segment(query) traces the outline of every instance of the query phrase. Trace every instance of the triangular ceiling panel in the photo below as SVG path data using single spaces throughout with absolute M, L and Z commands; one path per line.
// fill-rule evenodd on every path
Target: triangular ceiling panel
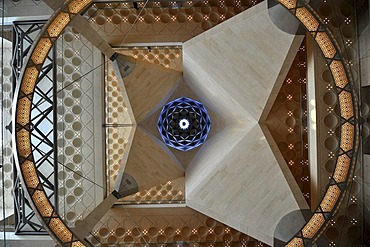
M 140 127 L 137 127 L 127 162 L 123 171 L 133 177 L 138 185 L 139 191 L 158 185 L 177 178 L 184 176 L 184 170 L 180 164 L 164 144 L 159 142 L 154 139 L 144 130 Z
M 252 12 L 248 10 L 183 44 L 184 77 L 194 91 L 202 98 L 204 103 L 216 110 L 218 114 L 226 120 L 225 128 L 208 141 L 198 153 L 186 171 L 186 201 L 187 205 L 272 246 L 275 228 L 282 217 L 293 211 L 308 207 L 298 187 L 290 173 L 286 164 L 275 157 L 276 150 L 271 147 L 266 139 L 264 124 L 260 120 L 269 112 L 303 38 L 284 33 L 270 21 L 266 2 L 254 7 Z
M 138 61 L 137 59 L 133 72 L 123 79 L 125 86 L 133 112 L 137 124 L 140 123 L 142 119 L 159 109 L 168 98 L 173 93 L 182 77 L 182 73 L 181 72 L 169 69 L 143 61 Z

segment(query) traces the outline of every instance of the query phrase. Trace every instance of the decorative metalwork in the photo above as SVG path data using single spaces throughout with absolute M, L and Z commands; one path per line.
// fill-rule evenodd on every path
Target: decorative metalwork
M 166 104 L 162 109 L 158 122 L 158 128 L 164 142 L 169 146 L 182 151 L 188 151 L 201 145 L 205 142 L 210 130 L 211 122 L 208 113 L 203 104 L 195 100 L 185 97 L 181 97 Z
M 27 55 L 22 66 L 16 67 L 19 74 L 19 83 L 15 92 L 14 101 L 15 101 L 13 113 L 14 120 L 13 125 L 13 138 L 16 151 L 14 155 L 20 183 L 24 194 L 32 208 L 34 213 L 42 223 L 50 235 L 59 246 L 79 246 L 90 245 L 89 241 L 79 239 L 64 223 L 58 214 L 56 205 L 52 206 L 50 199 L 58 200 L 53 190 L 58 182 L 50 183 L 48 180 L 55 171 L 57 166 L 53 166 L 53 162 L 58 161 L 55 152 L 56 138 L 53 123 L 57 121 L 49 121 L 57 118 L 52 115 L 56 112 L 53 108 L 52 97 L 56 97 L 55 87 L 45 84 L 43 79 L 53 82 L 52 63 L 48 60 L 49 53 L 58 36 L 77 13 L 78 14 L 92 1 L 70 0 L 64 3 L 50 18 L 44 26 L 28 50 Z M 61 13 L 65 13 L 69 16 L 67 24 L 54 21 Z M 26 99 L 31 100 L 33 104 L 25 105 L 21 103 Z M 32 78 L 37 78 L 36 84 Z M 48 157 L 52 157 L 54 153 L 53 159 L 49 160 Z M 35 169 L 37 172 L 31 172 Z
M 27 141 L 29 132 L 24 129 L 20 130 L 17 134 L 19 139 L 24 139 L 23 146 L 19 150 L 24 156 L 28 156 L 33 151 L 34 162 L 27 160 L 22 168 L 22 172 L 29 175 L 25 180 L 28 187 L 35 188 L 40 183 L 44 185 L 46 189 L 42 196 L 47 197 L 54 206 L 58 209 L 57 192 L 57 164 L 55 148 L 55 135 L 54 120 L 56 116 L 56 105 L 54 99 L 56 86 L 55 85 L 56 78 L 55 55 L 56 53 L 55 48 L 47 48 L 52 50 L 48 55 L 40 71 L 40 77 L 38 74 L 38 70 L 35 66 L 29 67 L 26 70 L 28 76 L 24 79 L 28 82 L 23 84 L 21 89 L 27 97 L 22 98 L 19 102 L 17 124 L 24 126 L 30 125 L 31 144 Z M 23 62 L 29 51 L 34 41 L 44 25 L 47 21 L 38 21 L 28 22 L 15 22 L 13 26 L 14 39 L 13 46 L 13 84 L 16 85 Z M 21 186 L 18 170 L 14 169 L 15 178 L 14 183 L 15 217 L 15 231 L 17 234 L 46 233 L 42 225 L 37 218 Z M 32 111 L 32 118 L 28 117 Z M 34 92 L 33 97 L 28 96 Z M 38 173 L 40 179 L 36 178 Z
M 300 0 L 291 1 L 281 0 L 276 0 L 286 8 L 290 10 L 293 14 L 312 35 L 320 49 L 329 67 L 335 83 L 337 96 L 339 100 L 339 104 L 341 121 L 340 145 L 337 159 L 333 175 L 329 180 L 325 194 L 310 219 L 288 242 L 286 246 L 312 246 L 322 234 L 340 205 L 352 179 L 358 151 L 359 147 L 359 107 L 358 98 L 353 81 L 351 70 L 344 60 L 339 46 L 333 35 L 327 28 L 323 21 L 312 7 L 304 1 Z

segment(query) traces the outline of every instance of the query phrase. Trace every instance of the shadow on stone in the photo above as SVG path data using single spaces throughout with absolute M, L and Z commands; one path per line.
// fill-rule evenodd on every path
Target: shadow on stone
M 274 242 L 273 247 L 281 247 L 285 246 L 288 241 L 293 237 L 312 216 L 312 212 L 308 209 L 304 210 L 299 210 L 293 211 L 282 218 L 277 225 L 274 232 Z M 313 245 L 308 244 L 307 246 L 319 247 L 324 246 L 329 246 L 329 241 L 322 237 Z
M 274 234 L 274 247 L 283 247 L 295 234 L 304 224 L 305 222 L 309 220 L 312 214 L 311 210 L 305 209 L 307 210 L 295 210 L 281 218 L 275 229 Z
M 304 35 L 306 31 L 305 30 L 297 19 L 296 17 L 289 13 L 290 12 L 286 9 L 280 4 L 279 4 L 274 0 L 268 0 L 268 8 L 269 8 L 268 12 L 271 20 L 274 24 L 277 27 L 281 30 L 289 34 L 298 35 Z

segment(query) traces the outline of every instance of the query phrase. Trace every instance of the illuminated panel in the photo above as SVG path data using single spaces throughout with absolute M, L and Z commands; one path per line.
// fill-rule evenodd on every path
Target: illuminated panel
M 340 194 L 340 190 L 338 186 L 337 185 L 333 185 L 331 186 L 330 186 L 325 195 L 324 198 L 321 203 L 320 206 L 322 208 L 323 212 L 330 212 L 334 207 L 338 199 Z
M 330 31 L 325 28 L 325 24 L 321 21 L 314 9 L 308 10 L 304 7 L 296 9 L 295 14 L 298 20 L 302 23 L 315 39 L 315 41 L 319 46 L 324 56 L 328 58 L 333 59 L 337 51 L 341 53 L 335 38 L 332 43 L 329 37 L 332 37 Z M 312 245 L 323 232 L 325 224 L 330 218 L 325 219 L 322 213 L 314 213 L 309 221 L 304 226 L 292 239 L 286 246 L 305 246 L 306 244 L 299 240 L 304 239 L 312 239 Z M 358 104 L 357 97 L 352 88 L 349 88 L 350 92 L 342 91 L 338 90 L 341 117 L 348 119 L 358 115 Z M 339 61 L 333 60 L 329 65 L 332 74 L 337 88 L 345 88 L 347 84 L 351 84 L 350 78 L 348 78 L 344 58 Z M 328 188 L 324 197 L 319 205 L 327 212 L 335 212 L 339 204 L 337 202 L 341 199 L 342 193 L 337 185 L 330 185 Z M 359 133 L 354 131 L 354 128 L 358 129 L 360 124 L 356 123 L 355 126 L 350 127 L 346 126 L 341 129 L 341 134 L 340 139 L 342 148 L 350 150 L 357 150 L 359 143 Z M 349 170 L 352 160 L 344 154 L 338 157 L 333 177 L 337 182 L 345 182 L 346 177 L 350 177 Z M 288 8 L 292 6 L 288 0 L 278 0 L 280 3 Z M 324 29 L 326 34 L 316 33 L 321 24 Z M 355 140 L 355 145 L 348 143 Z M 343 187 L 344 192 L 349 188 Z M 352 104 L 352 96 L 355 101 Z M 316 14 L 311 14 L 310 11 Z M 317 238 L 313 239 L 314 235 Z M 305 0 L 301 2 L 304 4 Z
M 77 14 L 79 12 L 86 6 L 93 1 L 89 0 L 75 0 L 71 2 L 68 7 L 70 12 L 74 14 Z
M 352 97 L 350 93 L 346 91 L 342 91 L 339 95 L 340 112 L 342 117 L 346 119 L 349 119 L 354 116 L 352 100 Z
M 300 238 L 295 238 L 293 239 L 285 246 L 290 247 L 304 247 L 303 242 L 304 241 Z
M 51 216 L 53 212 L 53 208 L 48 199 L 44 191 L 36 190 L 33 195 L 32 197 L 33 201 L 43 217 L 49 217 Z
M 70 22 L 70 18 L 68 13 L 61 12 L 54 20 L 47 29 L 48 32 L 51 37 L 57 37 L 63 30 L 68 24 Z
M 343 182 L 345 181 L 348 174 L 350 163 L 351 162 L 350 158 L 346 155 L 342 155 L 338 157 L 336 168 L 335 168 L 333 177 L 337 183 Z
M 56 39 L 42 38 L 49 34 L 49 36 L 54 37 L 58 36 L 69 23 L 72 17 L 65 13 L 61 13 L 61 10 L 66 8 L 77 15 L 87 5 L 92 1 L 80 0 L 66 0 L 64 5 L 58 10 L 54 14 L 43 30 L 40 37 L 36 38 L 35 45 L 30 52 L 30 58 L 23 63 L 25 68 L 20 76 L 21 80 L 20 88 L 23 92 L 19 92 L 16 104 L 17 109 L 15 122 L 21 125 L 28 124 L 31 117 L 31 100 L 27 98 L 24 98 L 23 93 L 30 95 L 31 99 L 35 91 L 35 87 L 39 73 L 34 65 L 33 67 L 31 63 L 42 66 L 52 46 Z M 36 208 L 35 213 L 48 231 L 53 232 L 52 236 L 59 245 L 66 246 L 64 245 L 79 247 L 85 246 L 82 242 L 77 240 L 73 234 L 63 222 L 56 212 L 52 213 L 54 209 L 43 190 L 38 190 L 31 196 L 32 202 L 31 206 Z M 13 134 L 15 135 L 17 151 L 14 157 L 20 162 L 21 172 L 24 182 L 22 185 L 28 195 L 30 195 L 29 189 L 38 187 L 43 188 L 33 162 L 28 160 L 21 162 L 20 158 L 27 158 L 32 154 L 31 137 L 31 133 L 25 129 L 16 129 Z M 49 222 L 49 217 L 53 217 Z
M 26 160 L 22 165 L 21 167 L 25 182 L 28 188 L 35 188 L 38 186 L 39 182 L 39 181 L 35 167 L 34 163 L 28 160 Z
M 302 230 L 303 236 L 306 238 L 312 238 L 318 231 L 321 227 L 325 221 L 325 219 L 322 214 L 316 213 L 311 217 L 311 218 L 309 221 Z
M 299 8 L 298 10 L 297 8 L 296 15 L 297 17 L 302 23 L 309 31 L 315 31 L 318 29 L 319 25 L 319 23 L 306 8 Z
M 36 82 L 38 77 L 39 71 L 35 68 L 37 67 L 30 67 L 26 69 L 22 85 L 21 89 L 25 94 L 29 94 L 33 92 L 35 87 Z
M 341 126 L 341 139 L 340 146 L 343 150 L 347 152 L 353 148 L 354 131 L 354 127 L 353 125 L 349 123 L 346 123 Z
M 279 2 L 287 8 L 290 9 L 294 8 L 296 5 L 296 0 L 279 0 Z
M 341 62 L 339 61 L 332 61 L 332 63 L 330 65 L 330 69 L 332 73 L 335 83 L 337 87 L 344 88 L 347 84 L 348 83 L 347 76 L 346 76 L 344 68 Z
M 61 220 L 60 218 L 53 218 L 52 220 L 51 218 L 49 225 L 50 229 L 54 232 L 60 241 L 65 242 L 63 243 L 70 242 L 72 239 L 72 234 L 70 231 L 64 224 Z
M 31 146 L 30 134 L 27 130 L 23 129 L 17 132 L 17 133 L 18 155 L 19 153 L 22 157 L 26 158 L 32 153 Z
M 71 247 L 83 247 L 86 246 L 79 241 L 72 243 Z
M 32 60 L 35 64 L 39 64 L 43 63 L 52 45 L 50 39 L 46 38 L 42 38 L 38 43 L 35 49 L 32 54 L 31 58 Z
M 18 101 L 17 114 L 17 123 L 23 126 L 29 123 L 30 119 L 31 105 L 31 100 L 25 97 L 23 98 L 22 98 Z
M 336 51 L 332 43 L 327 34 L 323 32 L 318 32 L 315 38 L 315 39 L 323 53 L 326 58 L 333 58 L 336 53 Z

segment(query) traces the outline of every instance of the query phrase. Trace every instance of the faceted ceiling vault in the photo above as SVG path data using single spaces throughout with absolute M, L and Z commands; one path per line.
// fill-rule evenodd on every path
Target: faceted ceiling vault
M 282 32 L 272 23 L 268 15 L 267 3 L 262 3 L 247 11 L 184 43 L 183 48 L 183 57 L 184 78 L 190 83 L 190 87 L 201 97 L 205 105 L 215 110 L 226 122 L 226 127 L 206 143 L 186 170 L 186 201 L 187 205 L 272 246 L 275 228 L 280 219 L 294 210 L 307 209 L 307 205 L 296 183 L 264 123 L 267 116 L 303 38 Z
M 132 141 L 127 149 L 127 163 L 123 162 L 118 177 L 128 174 L 136 180 L 139 191 L 182 176 L 186 168 L 186 201 L 187 205 L 272 246 L 275 228 L 281 218 L 293 211 L 309 208 L 268 130 L 263 123 L 266 118 L 303 38 L 285 33 L 274 26 L 269 17 L 266 3 L 255 6 L 252 11 L 246 11 L 183 44 L 183 78 L 180 72 L 138 60 L 134 61 L 122 54 L 112 63 L 128 103 L 133 120 L 134 132 Z M 220 122 L 219 127 L 204 145 L 196 150 L 186 162 L 182 162 L 186 158 L 164 145 L 156 130 L 155 122 L 158 118 L 161 107 L 182 91 L 188 93 L 190 97 L 194 94 L 212 113 L 212 122 Z
M 261 4 L 251 12 L 247 11 L 184 44 L 184 76 L 174 71 L 131 60 L 122 56 L 114 61 L 122 63 L 116 67 L 116 74 L 123 78 L 121 84 L 127 100 L 127 104 L 134 128 L 132 132 L 120 174 L 128 173 L 140 190 L 182 176 L 186 170 L 186 184 L 187 204 L 193 208 L 245 232 L 271 245 L 276 224 L 280 219 L 294 210 L 303 209 L 307 206 L 293 178 L 289 172 L 264 123 L 294 54 L 300 43 L 300 38 L 284 34 L 270 23 L 265 4 Z M 154 137 L 145 127 L 157 110 L 175 94 L 180 86 L 185 84 L 224 124 L 189 161 L 190 165 L 184 166 L 174 153 Z M 34 169 L 29 128 L 30 100 L 20 93 L 16 113 L 16 121 L 12 128 L 18 132 L 14 135 L 21 158 L 17 168 L 25 178 L 37 178 L 21 184 L 33 197 L 33 206 L 39 208 L 35 212 L 62 242 L 76 241 L 73 234 L 62 222 L 52 205 L 43 203 L 45 194 L 42 186 L 37 186 L 38 173 L 34 172 L 27 177 L 26 169 Z M 337 87 L 346 90 L 340 93 L 341 100 L 340 107 L 347 121 L 356 115 L 357 109 L 352 107 L 352 89 L 347 79 L 337 75 L 334 79 Z M 37 49 L 32 52 L 32 61 L 37 64 L 42 64 L 54 39 L 49 36 L 57 37 L 64 27 L 55 22 L 60 29 L 48 29 L 48 35 L 38 40 Z M 348 134 L 358 125 L 356 121 L 342 124 L 342 132 L 347 133 L 341 144 L 341 150 L 357 152 L 357 136 Z M 33 63 L 27 63 L 28 68 L 23 72 L 20 92 L 34 93 L 31 86 L 40 71 Z M 332 197 L 328 192 L 323 203 L 325 210 L 331 210 L 328 205 Z M 117 201 L 113 192 L 107 199 L 109 208 L 105 211 L 100 209 L 100 214 L 109 210 L 111 201 Z M 323 51 L 326 57 L 332 59 L 336 53 L 334 49 Z M 335 181 L 347 182 L 341 170 Z M 119 193 L 122 184 L 130 180 L 119 178 Z M 79 13 L 72 4 L 67 12 Z M 330 67 L 337 66 L 341 61 L 333 60 Z M 336 185 L 331 185 L 337 189 L 337 201 L 341 189 Z M 324 219 L 320 204 L 320 212 L 314 214 Z M 255 26 L 248 25 L 245 20 L 253 20 Z M 106 55 L 113 50 L 107 45 Z M 299 234 L 296 240 L 304 243 Z M 62 12 L 58 17 L 63 18 L 66 13 Z

